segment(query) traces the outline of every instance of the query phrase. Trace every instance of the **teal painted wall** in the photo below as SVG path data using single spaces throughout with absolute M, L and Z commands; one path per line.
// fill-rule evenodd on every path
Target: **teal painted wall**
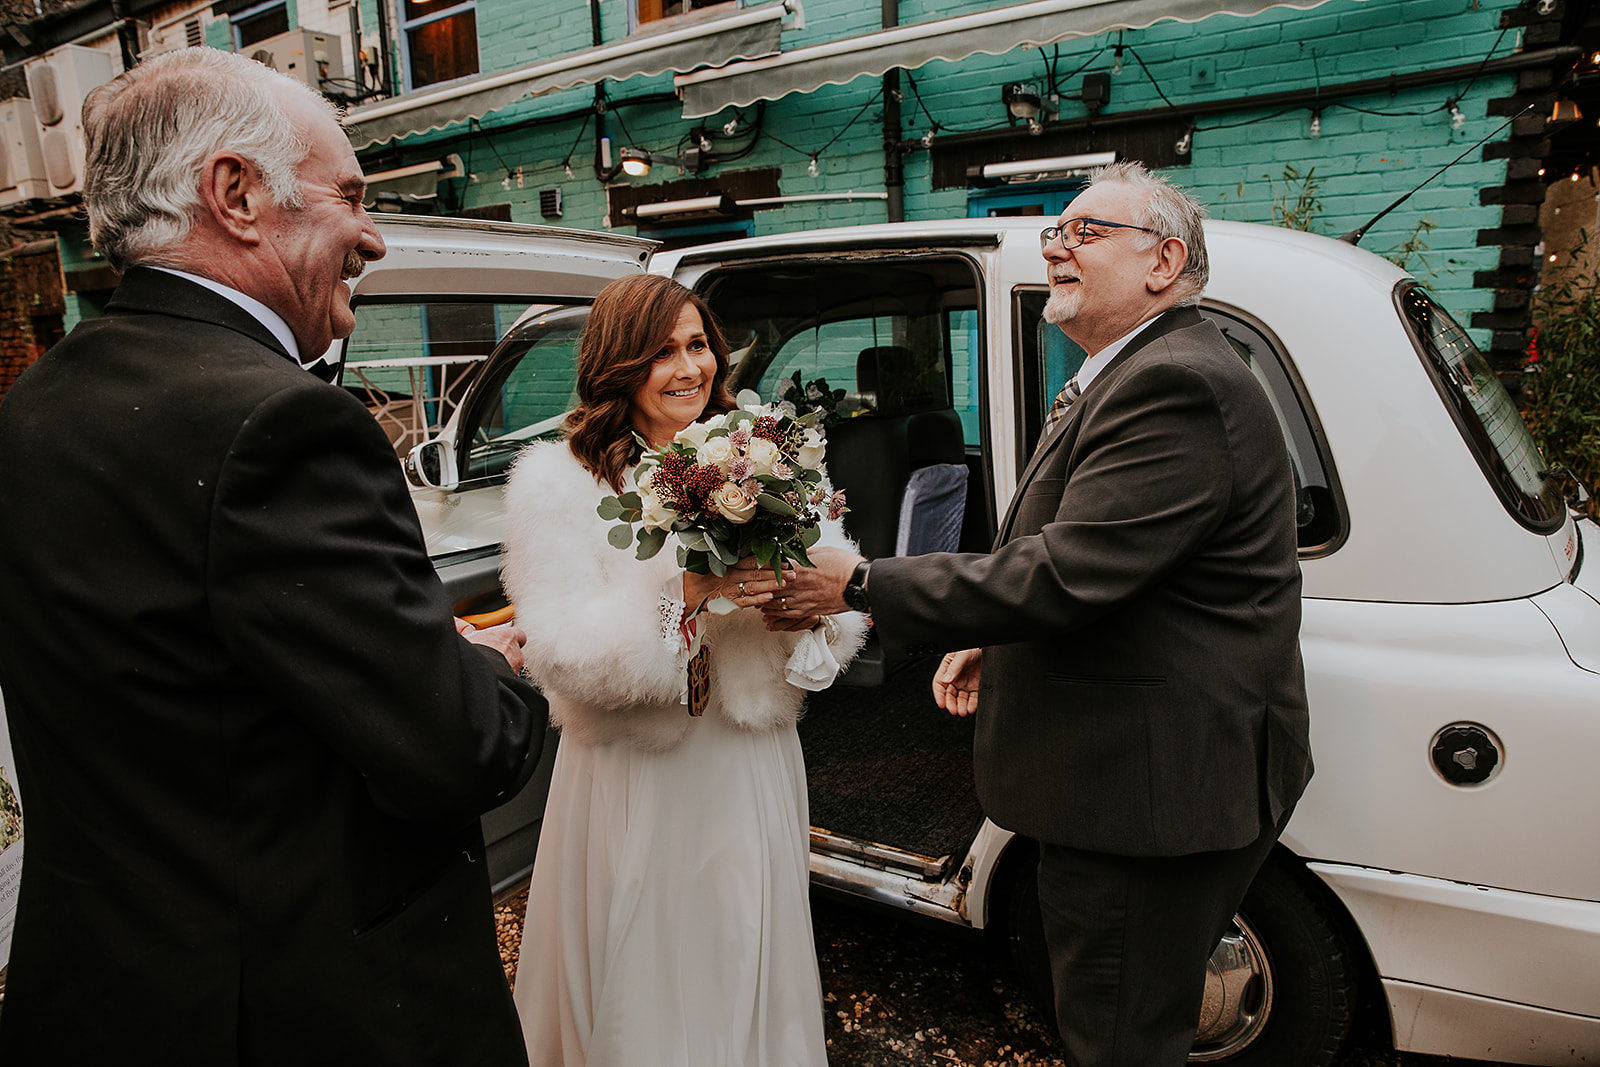
M 1246 18 L 1220 14 L 1193 24 L 1169 22 L 1120 34 L 1125 53 L 1104 114 L 1184 106 L 1461 65 L 1511 54 L 1519 45 L 1519 31 L 1500 32 L 1499 17 L 1512 0 L 1331 0 L 1309 12 L 1279 8 Z M 1502 74 L 1332 102 L 1320 111 L 1320 137 L 1310 137 L 1311 108 L 1239 110 L 1197 118 L 1190 164 L 1171 168 L 1170 177 L 1194 191 L 1217 217 L 1270 223 L 1275 208 L 1301 192 L 1285 171 L 1314 176 L 1319 204 L 1310 229 L 1335 235 L 1354 228 L 1506 121 L 1487 114 L 1489 100 L 1511 94 L 1515 78 Z M 460 125 L 362 156 L 389 166 L 459 151 L 476 177 L 445 190 L 467 207 L 509 202 L 514 220 L 539 222 L 538 190 L 554 186 L 564 191 L 564 226 L 597 229 L 605 226 L 606 191 L 593 172 L 594 116 L 576 115 L 538 126 L 527 123 L 589 108 L 594 89 L 583 87 L 523 101 L 485 117 L 477 134 Z M 765 108 L 764 133 L 747 156 L 703 174 L 712 180 L 722 170 L 777 166 L 783 195 L 883 190 L 884 186 L 880 79 L 865 77 L 772 102 Z M 1407 266 L 1433 286 L 1462 320 L 1492 304 L 1492 293 L 1473 287 L 1473 272 L 1497 266 L 1497 251 L 1476 246 L 1477 231 L 1500 225 L 1500 208 L 1479 205 L 1478 190 L 1504 182 L 1505 165 L 1474 152 L 1369 232 L 1363 247 L 1397 255 L 1414 236 L 1427 245 Z M 936 124 L 940 135 L 1005 127 L 998 87 L 1009 81 L 1044 83 L 1048 56 L 1064 90 L 1076 89 L 1083 73 L 1111 70 L 1119 37 L 1113 34 L 953 62 L 935 60 L 909 74 L 901 105 L 904 136 L 915 139 Z M 507 69 L 591 47 L 590 9 L 578 0 L 480 0 L 478 10 L 482 70 Z M 673 102 L 628 106 L 626 100 L 671 90 L 670 75 L 605 83 L 611 107 L 602 119 L 615 151 L 626 144 L 672 153 L 698 124 L 719 136 L 733 109 L 697 122 L 685 121 Z M 878 7 L 851 0 L 806 0 L 806 30 L 784 32 L 784 50 L 878 30 Z M 803 203 L 755 213 L 757 234 L 884 220 L 883 201 Z M 928 152 L 915 151 L 905 161 L 905 212 L 910 220 L 967 215 L 966 189 L 933 190 Z M 901 25 L 995 7 L 992 3 L 901 0 Z M 604 41 L 612 44 L 627 35 L 627 0 L 599 0 Z M 1454 129 L 1445 101 L 1456 99 L 1465 124 Z M 675 180 L 677 172 L 659 166 L 647 181 Z M 1083 116 L 1082 104 L 1067 100 L 1061 117 Z M 363 25 L 376 26 L 370 0 L 363 0 Z M 522 181 L 504 189 L 507 173 L 521 167 Z M 811 153 L 819 153 L 819 176 L 806 173 Z

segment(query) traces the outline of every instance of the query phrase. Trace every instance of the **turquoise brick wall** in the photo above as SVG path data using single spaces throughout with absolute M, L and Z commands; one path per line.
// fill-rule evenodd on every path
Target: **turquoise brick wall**
M 929 63 L 909 74 L 901 107 L 904 134 L 915 139 L 936 123 L 941 135 L 1004 127 L 998 87 L 1011 80 L 1043 84 L 1050 59 L 1065 91 L 1077 88 L 1082 73 L 1110 71 L 1119 38 L 1126 50 L 1104 114 L 1188 106 L 1468 64 L 1511 54 L 1519 45 L 1518 31 L 1500 32 L 1499 17 L 1512 0 L 1333 0 L 1308 11 L 1276 8 L 1247 18 L 1220 14 L 1193 24 L 1170 23 L 999 55 Z M 1285 169 L 1315 176 L 1319 205 L 1310 225 L 1314 231 L 1338 235 L 1358 225 L 1505 122 L 1487 114 L 1489 100 L 1511 94 L 1515 78 L 1501 74 L 1330 102 L 1320 111 L 1321 136 L 1310 137 L 1311 108 L 1241 109 L 1198 117 L 1190 164 L 1170 171 L 1219 217 L 1270 223 L 1275 205 L 1299 193 Z M 484 118 L 481 133 L 467 137 L 464 125 L 405 141 L 406 162 L 444 151 L 460 151 L 477 178 L 457 184 L 464 207 L 510 202 L 515 220 L 539 222 L 538 189 L 561 187 L 566 209 L 561 225 L 597 229 L 605 226 L 606 192 L 593 173 L 593 124 L 579 135 L 594 89 L 582 87 L 523 101 Z M 880 79 L 865 77 L 767 104 L 763 134 L 750 153 L 725 168 L 778 167 L 783 195 L 884 190 Z M 1477 231 L 1499 225 L 1500 208 L 1478 204 L 1478 189 L 1503 183 L 1505 165 L 1474 152 L 1370 231 L 1363 247 L 1395 254 L 1416 235 L 1427 247 L 1407 265 L 1435 288 L 1463 321 L 1492 303 L 1492 293 L 1473 287 L 1473 272 L 1497 266 L 1497 251 L 1476 246 Z M 590 47 L 589 8 L 577 0 L 531 5 L 519 0 L 479 0 L 481 64 L 485 71 L 506 69 Z M 695 124 L 717 130 L 733 110 L 692 124 L 672 101 L 630 106 L 624 101 L 672 89 L 670 75 L 605 83 L 612 109 L 602 118 L 615 151 L 628 144 L 671 153 Z M 755 213 L 758 234 L 884 220 L 884 201 L 806 202 Z M 785 50 L 875 31 L 879 8 L 849 0 L 806 0 L 806 30 L 783 33 Z M 929 153 L 915 150 L 905 160 L 905 212 L 911 220 L 967 215 L 966 189 L 932 189 Z M 901 0 L 901 25 L 1000 6 L 993 3 Z M 627 0 L 599 0 L 604 42 L 622 40 L 627 31 Z M 1454 130 L 1444 102 L 1456 97 L 1466 125 Z M 507 171 L 521 167 L 523 185 L 501 188 Z M 1082 104 L 1067 99 L 1061 118 L 1082 116 Z M 669 168 L 657 168 L 649 183 L 681 177 Z M 818 177 L 806 173 L 812 152 L 820 152 Z M 573 177 L 562 170 L 570 151 Z

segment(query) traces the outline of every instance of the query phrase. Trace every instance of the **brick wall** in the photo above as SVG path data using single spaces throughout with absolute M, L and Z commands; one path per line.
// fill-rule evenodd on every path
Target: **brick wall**
M 912 147 L 905 157 L 904 215 L 911 220 L 967 215 L 966 188 L 935 188 L 929 153 L 914 142 L 930 131 L 939 139 L 1008 127 L 998 89 L 1009 81 L 1046 84 L 1048 61 L 1063 92 L 1076 90 L 1085 74 L 1111 71 L 1119 40 L 1125 52 L 1102 117 L 1142 112 L 1194 122 L 1192 152 L 1171 176 L 1200 195 L 1215 216 L 1268 223 L 1304 190 L 1316 200 L 1309 228 L 1335 236 L 1358 226 L 1466 150 L 1464 159 L 1371 229 L 1362 246 L 1398 258 L 1433 287 L 1482 342 L 1500 341 L 1507 293 L 1499 242 L 1507 200 L 1508 165 L 1502 148 L 1518 131 L 1501 129 L 1522 89 L 1515 71 L 1474 73 L 1481 62 L 1547 44 L 1531 27 L 1502 28 L 1502 16 L 1517 13 L 1514 0 L 1333 0 L 1308 11 L 1276 8 L 1245 18 L 1221 14 L 1189 25 L 1177 22 L 955 62 L 934 61 L 902 77 L 901 134 Z M 610 135 L 614 154 L 625 144 L 673 153 L 702 125 L 722 152 L 734 153 L 749 142 L 720 136 L 734 110 L 689 123 L 671 99 L 629 104 L 629 100 L 671 92 L 670 75 L 604 83 L 608 111 L 589 114 L 595 91 L 588 86 L 521 101 L 484 119 L 479 134 L 460 126 L 407 139 L 391 166 L 457 150 L 477 177 L 453 187 L 463 208 L 510 202 L 514 220 L 539 222 L 538 190 L 559 186 L 566 209 L 559 225 L 600 230 L 616 223 L 593 169 L 596 122 Z M 882 80 L 869 76 L 766 104 L 760 135 L 741 157 L 701 174 L 712 182 L 725 171 L 776 167 L 781 195 L 883 191 L 885 184 Z M 589 47 L 589 6 L 580 0 L 531 5 L 515 0 L 478 0 L 482 69 L 503 69 Z M 818 200 L 755 212 L 755 233 L 883 221 L 883 200 Z M 849 0 L 807 0 L 805 30 L 783 34 L 784 50 L 875 31 L 879 10 Z M 994 7 L 988 0 L 901 0 L 901 25 Z M 598 0 L 606 44 L 627 34 L 627 0 Z M 1378 88 L 1312 105 L 1308 99 L 1322 89 L 1377 79 Z M 1387 78 L 1425 78 L 1447 67 L 1466 72 L 1446 80 L 1389 90 Z M 1026 131 L 1012 126 L 1006 152 L 994 158 L 1029 158 Z M 1296 90 L 1308 101 L 1286 106 L 1251 101 Z M 1063 100 L 1060 120 L 1084 121 L 1082 103 Z M 661 166 L 641 184 L 652 185 L 684 177 Z M 758 118 L 756 107 L 737 112 L 746 128 Z M 520 170 L 522 183 L 501 188 L 508 170 Z M 818 176 L 807 173 L 811 154 L 818 153 Z M 1467 151 L 1487 135 L 1486 149 Z
M 60 263 L 54 239 L 20 245 L 0 256 L 0 399 L 21 373 L 61 337 L 64 309 Z

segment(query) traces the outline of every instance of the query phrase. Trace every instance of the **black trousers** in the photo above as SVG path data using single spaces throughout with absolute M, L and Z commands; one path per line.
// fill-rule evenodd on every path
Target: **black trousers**
M 1042 843 L 1037 885 L 1046 941 L 1050 954 L 1058 1022 L 1071 1067 L 1180 1067 L 1185 1063 L 1198 1026 L 1208 960 L 1288 818 L 1289 813 L 1245 848 L 1175 857 L 1137 858 L 1090 852 Z

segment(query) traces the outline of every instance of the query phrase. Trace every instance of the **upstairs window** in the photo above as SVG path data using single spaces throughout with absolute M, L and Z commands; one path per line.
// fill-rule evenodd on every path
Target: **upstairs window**
M 403 49 L 407 89 L 414 89 L 479 73 L 479 65 L 475 0 L 400 0 Z
M 716 7 L 725 7 L 731 10 L 742 6 L 741 0 L 633 0 L 634 27 L 638 29 L 655 22 L 696 11 Z
M 290 28 L 286 2 L 280 0 L 239 8 L 230 18 L 235 50 L 249 55 L 248 49 L 257 43 L 288 32 Z

